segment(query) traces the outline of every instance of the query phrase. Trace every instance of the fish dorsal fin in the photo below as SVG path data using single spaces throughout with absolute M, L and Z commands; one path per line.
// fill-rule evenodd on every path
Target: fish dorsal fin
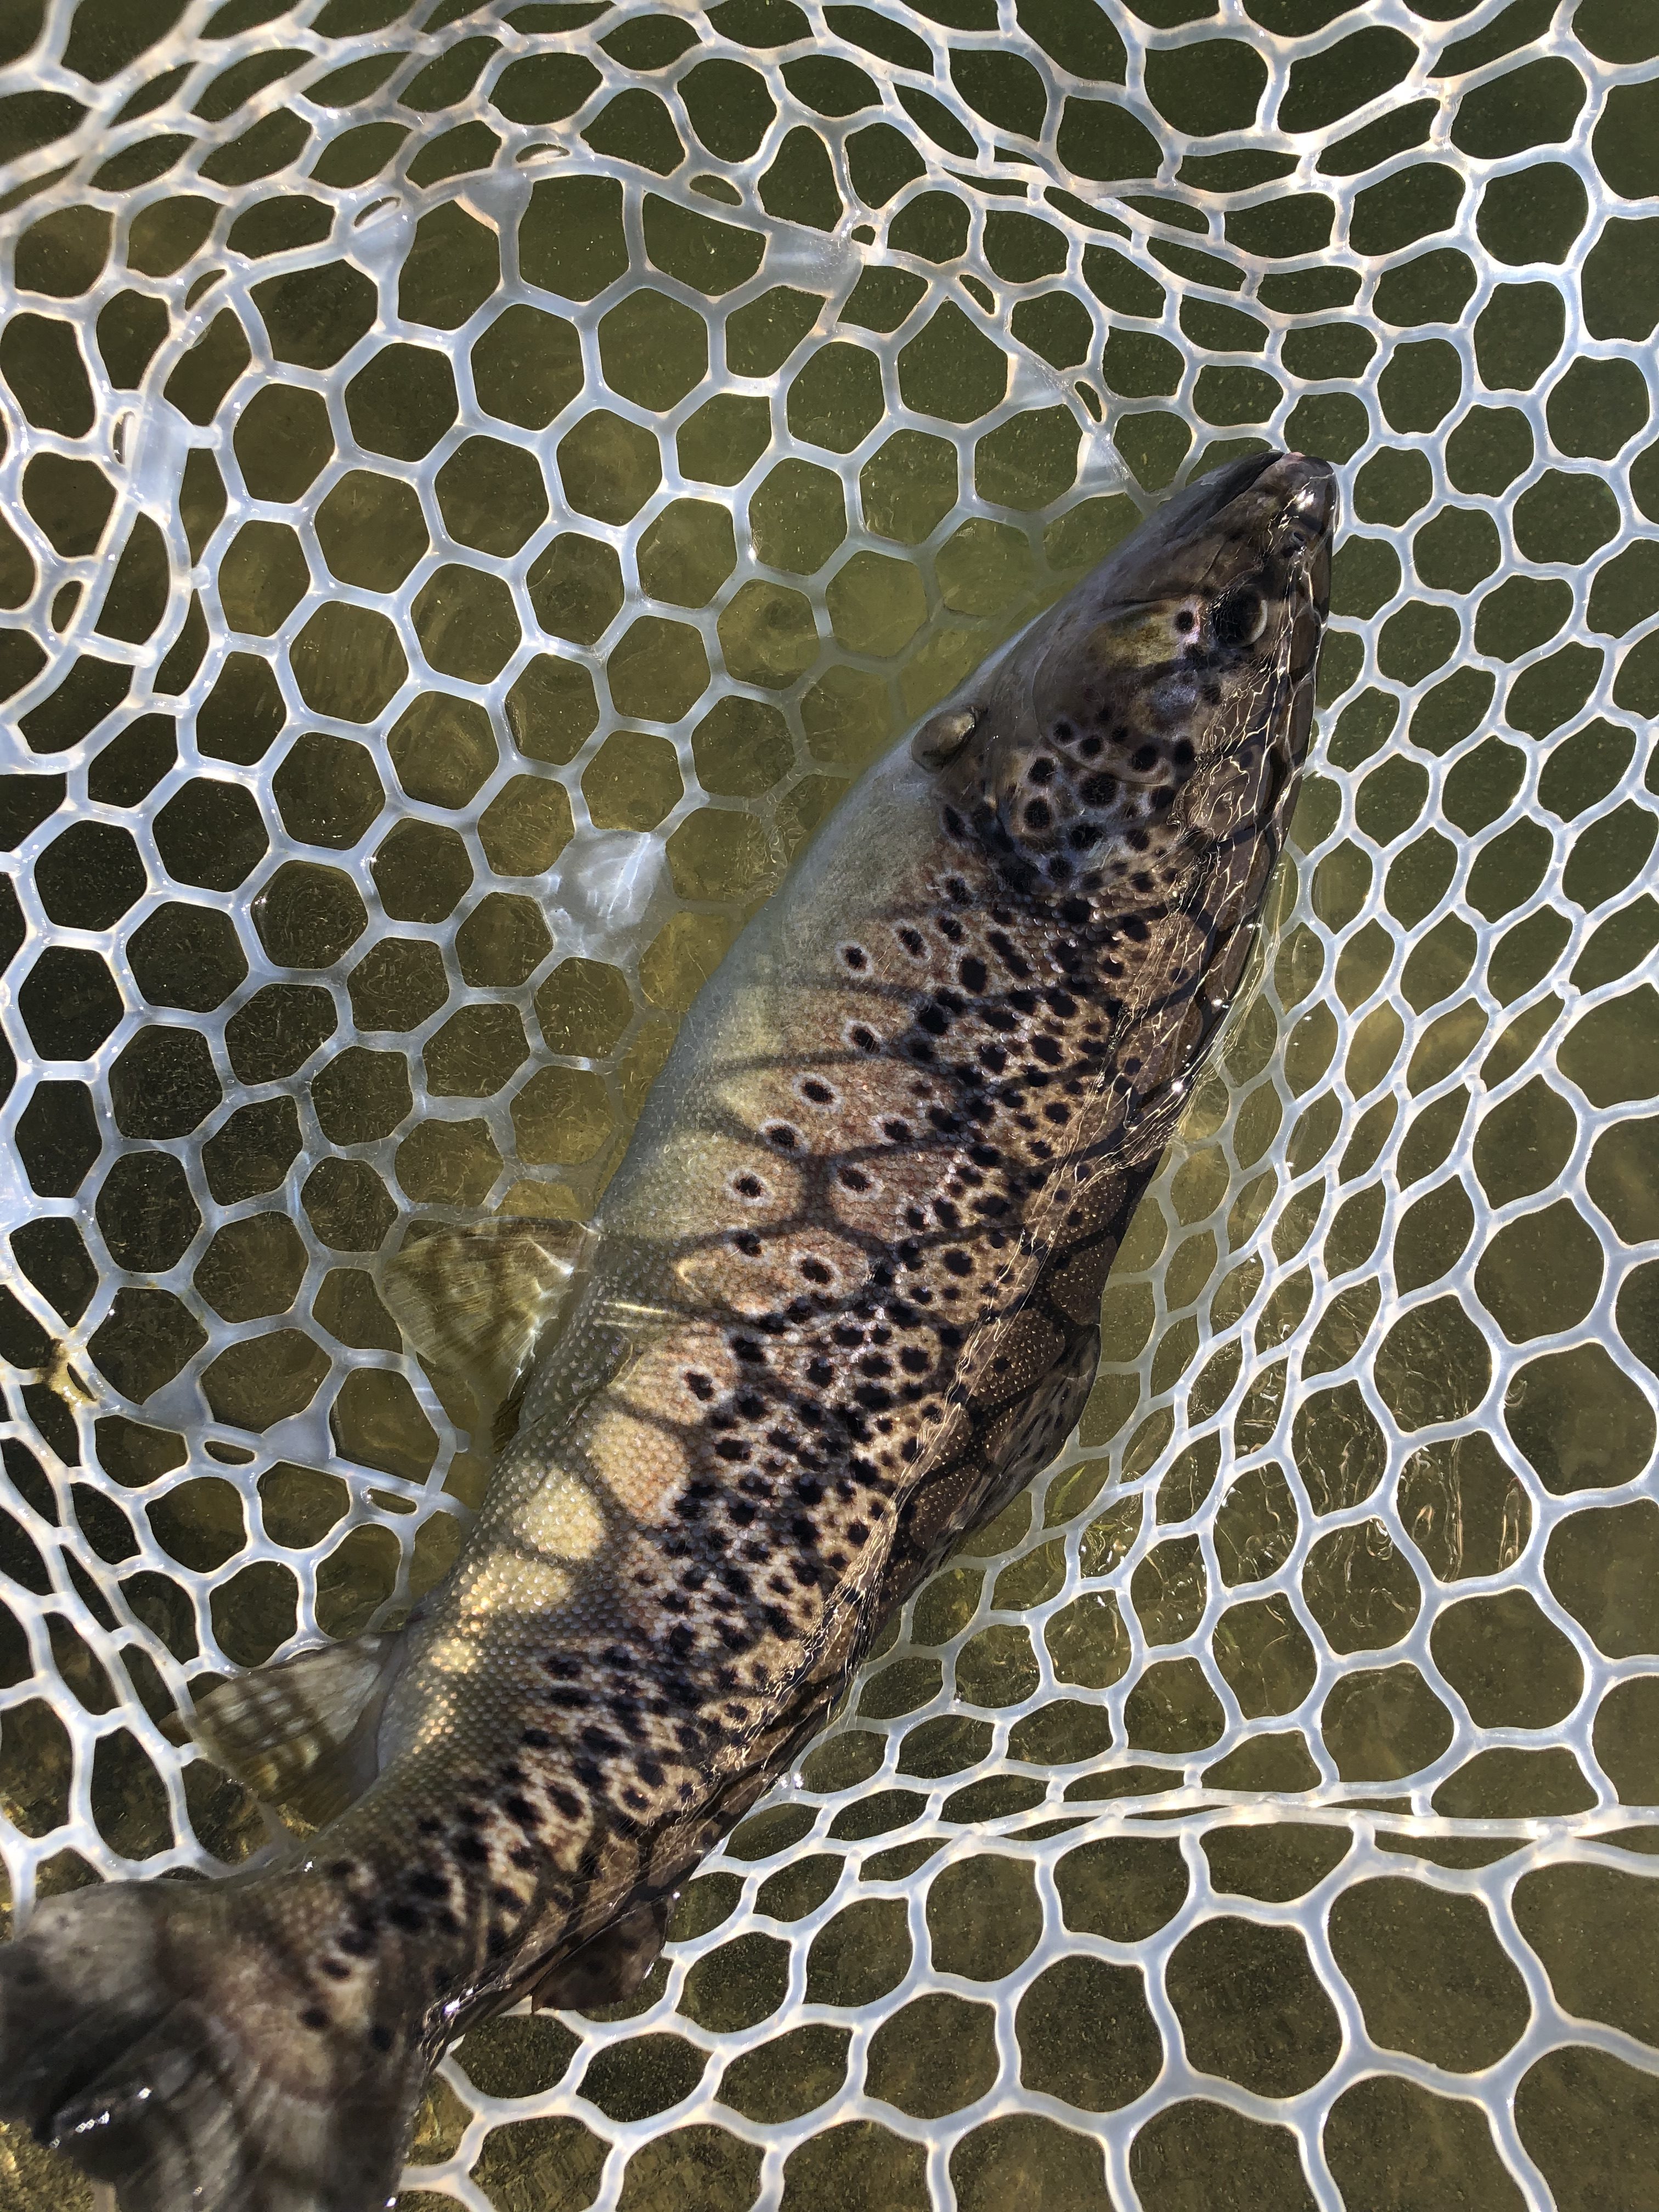
M 245 1783 L 264 1802 L 288 1808 L 307 1821 L 319 1824 L 359 1796 L 376 1771 L 374 1732 L 402 1646 L 396 1634 L 372 1634 L 304 1652 L 221 1684 L 197 1701 L 188 1733 L 207 1758 Z
M 382 1296 L 413 1350 L 430 1364 L 463 1376 L 486 1419 L 510 1397 L 542 1333 L 561 1305 L 592 1233 L 580 1224 L 507 1218 L 463 1226 L 416 1226 L 383 1271 Z

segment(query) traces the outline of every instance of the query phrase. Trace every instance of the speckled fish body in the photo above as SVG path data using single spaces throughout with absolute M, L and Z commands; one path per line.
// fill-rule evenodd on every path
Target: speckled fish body
M 1307 745 L 1335 500 L 1324 463 L 1258 455 L 1180 494 L 870 774 L 699 998 L 667 1061 L 523 1393 L 517 1426 L 455 1571 L 398 1639 L 366 1642 L 335 1733 L 370 1715 L 376 1776 L 287 1863 L 191 1887 L 125 1885 L 46 1906 L 0 1965 L 0 2104 L 115 2185 L 122 2212 L 363 2212 L 386 2201 L 428 2068 L 465 2022 L 527 1993 L 565 2003 L 622 1992 L 651 1962 L 675 1886 L 817 1729 L 883 1620 L 956 1540 L 1044 1465 L 1074 1424 L 1093 1380 L 1105 1273 L 1242 975 Z

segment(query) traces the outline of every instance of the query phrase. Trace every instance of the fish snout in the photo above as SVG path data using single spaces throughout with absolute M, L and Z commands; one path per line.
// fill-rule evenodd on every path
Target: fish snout
M 1076 900 L 1160 896 L 1182 872 L 1190 824 L 1206 813 L 1210 784 L 1235 781 L 1245 755 L 1300 762 L 1310 726 L 1313 672 L 1328 612 L 1338 495 L 1334 469 L 1320 457 L 1275 451 L 1247 456 L 1177 493 L 1004 659 L 949 763 L 951 775 L 1011 879 Z
M 1331 464 L 1317 457 L 1285 453 L 1276 465 L 1282 480 L 1282 528 L 1285 538 L 1300 552 L 1304 587 L 1322 625 L 1328 615 L 1332 547 L 1340 514 L 1340 491 Z

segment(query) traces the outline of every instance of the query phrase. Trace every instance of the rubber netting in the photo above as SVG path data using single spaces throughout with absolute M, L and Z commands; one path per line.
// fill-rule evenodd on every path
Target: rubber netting
M 252 1806 L 167 1733 L 186 1686 L 366 1620 L 444 1571 L 487 1471 L 378 1298 L 374 1269 L 410 1214 L 589 1209 L 696 986 L 854 773 L 1184 476 L 1269 438 L 1339 463 L 1346 504 L 1317 750 L 1249 995 L 1109 1286 L 1099 1386 L 1058 1465 L 925 1589 L 823 1741 L 690 1884 L 643 1997 L 599 2018 L 514 2016 L 463 2041 L 423 2112 L 405 2209 L 1024 2212 L 1659 2206 L 1659 1512 L 1653 1475 L 1659 1339 L 1659 906 L 1642 887 L 1656 838 L 1659 461 L 1651 422 L 1659 282 L 1659 15 L 1648 0 L 975 0 L 468 6 L 452 0 L 20 0 L 0 10 L 3 259 L 5 951 L 6 1506 L 0 1522 L 0 1840 L 14 1907 L 98 1876 L 192 1869 L 259 1840 Z M 25 2142 L 0 2142 L 0 2203 L 87 2202 Z

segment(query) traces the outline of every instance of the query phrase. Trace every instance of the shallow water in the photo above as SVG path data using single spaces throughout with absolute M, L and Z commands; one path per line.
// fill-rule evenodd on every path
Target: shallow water
M 423 2114 L 405 2206 L 902 2208 L 1656 2206 L 1659 1531 L 1654 1482 L 1659 1054 L 1649 726 L 1659 702 L 1651 336 L 1659 316 L 1659 34 L 1640 0 L 1346 9 L 1332 0 L 1146 0 L 1110 21 L 1084 0 L 677 9 L 85 0 L 8 19 L 5 83 L 0 675 L 15 728 L 0 803 L 9 855 L 6 1509 L 0 1534 L 0 1848 L 15 1903 L 112 1872 L 191 1868 L 258 1840 L 252 1807 L 161 1733 L 185 1684 L 366 1621 L 443 1572 L 487 1468 L 379 1302 L 374 1269 L 410 1212 L 590 1209 L 696 988 L 858 768 L 1121 534 L 1164 485 L 1267 438 L 1338 462 L 1347 506 L 1316 757 L 1251 993 L 1112 1279 L 1101 1381 L 1068 1452 L 919 1596 L 833 1732 L 692 1884 L 642 1998 L 603 2020 L 509 2019 L 466 2038 Z M 28 2144 L 0 2138 L 0 2207 L 76 2201 Z

